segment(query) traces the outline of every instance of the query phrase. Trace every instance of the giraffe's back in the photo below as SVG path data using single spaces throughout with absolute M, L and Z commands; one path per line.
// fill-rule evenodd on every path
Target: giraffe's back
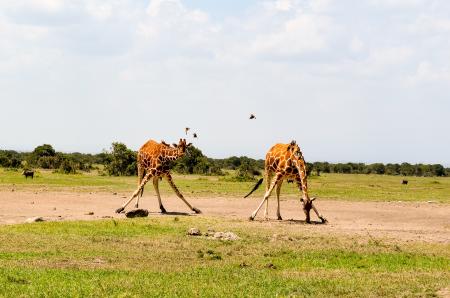
M 162 150 L 168 146 L 165 145 L 157 142 L 153 140 L 149 140 L 143 145 L 141 147 L 138 152 L 138 156 L 137 157 L 139 166 L 140 165 L 142 165 L 147 168 L 148 167 L 153 168 L 157 166 L 160 162 L 161 164 L 162 160 L 158 160 L 162 154 Z
M 288 149 L 291 144 L 284 144 L 278 143 L 271 147 L 267 153 L 266 156 L 265 166 L 265 170 L 271 172 L 284 172 L 285 175 L 289 176 L 293 175 L 294 176 L 298 174 L 297 168 L 291 166 L 290 160 L 292 159 L 291 153 Z

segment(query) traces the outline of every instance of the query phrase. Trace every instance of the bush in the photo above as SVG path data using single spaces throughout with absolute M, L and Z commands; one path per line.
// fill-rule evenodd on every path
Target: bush
M 125 144 L 116 142 L 112 143 L 111 152 L 109 153 L 104 152 L 107 155 L 105 167 L 106 172 L 111 176 L 126 176 L 137 175 L 137 157 L 135 152 L 127 148 Z

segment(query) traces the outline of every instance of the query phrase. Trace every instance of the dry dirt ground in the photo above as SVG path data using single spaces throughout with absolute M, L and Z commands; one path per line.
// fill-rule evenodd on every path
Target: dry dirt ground
M 330 233 L 384 237 L 409 241 L 418 241 L 450 243 L 450 204 L 397 202 L 352 202 L 325 200 L 317 200 L 316 205 L 319 210 L 328 220 L 328 224 L 315 224 L 309 225 L 304 223 L 304 215 L 298 200 L 281 200 L 281 213 L 283 221 L 276 221 L 276 200 L 272 196 L 269 200 L 269 221 L 263 221 L 264 206 L 260 211 L 256 219 L 256 224 L 275 225 L 288 225 L 297 224 L 299 228 L 326 234 Z M 115 214 L 114 210 L 120 206 L 126 200 L 125 194 L 99 193 L 43 192 L 30 192 L 20 191 L 10 192 L 2 191 L 0 195 L 0 224 L 10 224 L 23 223 L 27 218 L 40 216 L 47 220 L 87 220 L 107 218 L 124 218 L 123 214 Z M 183 202 L 175 196 L 163 197 L 163 203 L 169 215 L 160 215 L 156 197 L 148 193 L 141 200 L 140 207 L 150 210 L 150 216 L 199 216 L 219 218 L 224 217 L 231 219 L 246 221 L 250 215 L 260 202 L 261 198 L 244 199 L 240 198 L 222 198 L 218 197 L 204 198 L 187 198 L 190 203 L 203 211 L 201 215 L 192 214 Z M 312 220 L 317 220 L 316 216 L 311 212 Z M 127 209 L 134 209 L 131 203 Z

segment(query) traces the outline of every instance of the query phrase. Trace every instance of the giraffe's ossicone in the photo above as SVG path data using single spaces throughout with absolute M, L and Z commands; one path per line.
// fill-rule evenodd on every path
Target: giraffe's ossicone
M 138 187 L 129 200 L 124 203 L 121 207 L 116 210 L 117 214 L 123 212 L 127 205 L 135 198 L 137 198 L 135 207 L 138 208 L 139 204 L 139 198 L 142 197 L 145 185 L 151 178 L 158 198 L 161 213 L 166 213 L 164 206 L 162 204 L 159 189 L 159 178 L 165 178 L 176 194 L 190 209 L 196 213 L 201 213 L 200 210 L 190 205 L 188 201 L 183 196 L 174 183 L 170 171 L 170 163 L 175 160 L 185 155 L 187 150 L 191 145 L 191 143 L 187 144 L 185 139 L 180 139 L 178 144 L 172 144 L 172 146 L 164 142 L 158 143 L 154 140 L 150 140 L 143 145 L 139 150 L 137 155 L 138 169 Z

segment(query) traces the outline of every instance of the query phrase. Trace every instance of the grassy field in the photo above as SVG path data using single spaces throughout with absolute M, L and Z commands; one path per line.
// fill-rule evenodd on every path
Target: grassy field
M 391 242 L 369 238 L 322 235 L 314 233 L 314 229 L 304 229 L 295 224 L 253 222 L 170 216 L 167 217 L 126 220 L 107 220 L 91 222 L 53 222 L 7 226 L 0 226 L 0 296 L 58 296 L 62 297 L 109 296 L 129 297 L 140 296 L 217 297 L 221 296 L 232 297 L 318 296 L 323 297 L 341 296 L 356 297 L 399 297 L 434 296 L 437 291 L 450 286 L 450 246 L 442 244 Z M 223 241 L 185 235 L 188 228 L 194 226 L 204 231 L 211 227 L 217 231 L 232 231 L 242 238 L 237 241 Z
M 319 177 L 315 176 L 310 177 L 309 181 L 310 195 L 322 198 L 342 200 L 367 201 L 433 201 L 450 203 L 450 177 L 407 177 L 376 175 L 330 174 L 323 174 Z M 66 175 L 40 170 L 35 179 L 25 179 L 20 172 L 0 169 L 0 190 L 9 190 L 13 188 L 17 190 L 38 190 L 94 192 L 117 192 L 130 193 L 135 189 L 137 182 L 137 177 L 119 177 L 99 176 L 94 173 L 85 173 L 73 175 Z M 255 182 L 234 182 L 226 181 L 220 177 L 190 175 L 186 176 L 180 175 L 175 175 L 174 179 L 182 192 L 191 197 L 212 197 L 216 196 L 229 197 L 243 197 L 253 186 Z M 298 196 L 298 191 L 294 185 L 285 183 L 282 190 L 283 197 L 291 197 Z M 164 180 L 161 184 L 161 192 L 166 195 L 172 192 Z M 262 196 L 264 187 L 261 187 L 253 196 Z M 402 178 L 410 181 L 408 185 L 401 185 Z M 153 193 L 153 188 L 150 183 L 145 189 Z

